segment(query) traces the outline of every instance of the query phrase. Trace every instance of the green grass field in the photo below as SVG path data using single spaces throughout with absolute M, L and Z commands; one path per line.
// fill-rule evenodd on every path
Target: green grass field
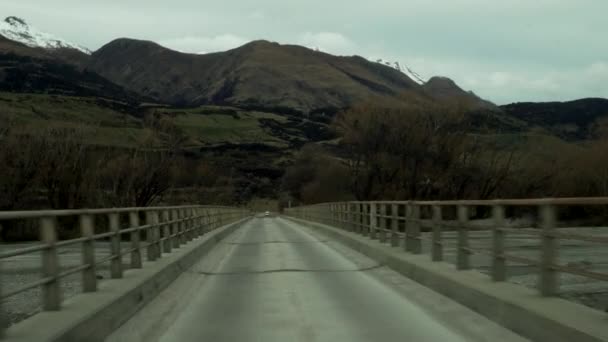
M 98 145 L 122 147 L 132 147 L 151 142 L 156 145 L 162 145 L 162 136 L 147 126 L 143 119 L 144 113 L 127 113 L 115 108 L 112 104 L 99 103 L 97 99 L 39 94 L 17 94 L 0 92 L 0 125 L 8 125 L 40 127 L 67 127 L 86 126 L 90 129 L 89 142 Z M 186 134 L 188 147 L 211 145 L 222 143 L 259 143 L 283 147 L 288 145 L 285 141 L 274 136 L 260 125 L 260 119 L 270 119 L 286 123 L 286 118 L 276 114 L 252 111 L 250 112 L 228 107 L 205 106 L 196 108 L 186 109 L 159 108 L 147 110 L 168 116 L 172 122 Z M 235 112 L 227 115 L 226 112 Z M 119 103 L 117 108 L 121 108 Z
M 276 114 L 256 111 L 247 111 L 233 107 L 203 106 L 192 108 L 180 108 L 150 107 L 145 110 L 130 108 L 122 104 L 100 99 L 39 94 L 19 94 L 0 92 L 0 126 L 9 124 L 21 126 L 44 127 L 79 127 L 86 126 L 89 144 L 118 147 L 133 147 L 146 145 L 147 147 L 162 148 L 164 136 L 147 125 L 143 117 L 153 113 L 167 118 L 186 135 L 185 147 L 192 148 L 222 144 L 246 144 L 257 143 L 277 147 L 287 148 L 290 143 L 284 139 L 294 138 L 297 130 L 283 128 L 282 136 L 273 135 L 272 131 L 260 124 L 262 119 L 271 120 L 284 124 L 288 123 L 288 117 Z M 481 140 L 506 150 L 524 151 L 533 158 L 550 158 L 557 153 L 575 154 L 585 148 L 581 144 L 565 141 L 547 131 L 540 129 L 531 129 L 525 133 L 485 134 L 477 135 Z
M 268 132 L 262 129 L 259 122 L 260 119 L 272 119 L 282 122 L 286 122 L 285 118 L 275 114 L 255 112 L 239 112 L 237 116 L 233 116 L 222 114 L 200 114 L 189 112 L 178 114 L 174 117 L 174 123 L 184 131 L 193 140 L 201 144 L 216 143 L 260 143 L 276 145 L 284 144 L 283 141 L 273 136 Z

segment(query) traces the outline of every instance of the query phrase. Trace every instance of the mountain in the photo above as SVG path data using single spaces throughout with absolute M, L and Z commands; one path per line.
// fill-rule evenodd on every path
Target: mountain
M 150 101 L 184 107 L 193 107 L 201 105 L 228 105 L 251 109 L 260 109 L 290 113 L 331 113 L 370 99 L 381 101 L 393 100 L 406 91 L 420 92 L 439 100 L 446 100 L 452 97 L 465 98 L 476 103 L 487 104 L 475 95 L 464 91 L 451 81 L 446 85 L 443 79 L 434 78 L 426 82 L 408 67 L 402 68 L 398 63 L 372 62 L 359 56 L 346 57 L 336 56 L 295 45 L 282 45 L 262 40 L 252 42 L 228 51 L 208 54 L 190 54 L 174 51 L 152 42 L 125 38 L 112 41 L 93 53 L 87 49 L 35 29 L 19 17 L 7 17 L 0 25 L 0 50 L 2 66 L 8 74 L 2 75 L 0 90 L 25 91 L 73 94 L 99 94 L 105 97 L 112 93 L 124 93 L 119 97 L 124 98 L 127 91 L 118 90 L 123 88 Z
M 427 82 L 422 78 L 422 76 L 407 66 L 402 67 L 400 63 L 398 62 L 393 62 L 385 61 L 382 59 L 378 59 L 377 58 L 376 63 L 382 64 L 393 68 L 403 73 L 409 77 L 411 79 L 417 83 L 421 85 L 425 83 Z
M 540 102 L 536 103 L 530 102 L 516 103 L 500 106 L 500 109 L 507 115 L 525 122 L 531 126 L 542 127 L 563 138 L 571 140 L 575 140 L 591 138 L 595 128 L 599 125 L 603 125 L 602 120 L 608 120 L 608 99 L 600 98 L 587 98 L 573 101 L 561 102 Z
M 48 49 L 73 49 L 89 55 L 91 51 L 81 46 L 77 45 L 56 37 L 48 33 L 40 31 L 34 27 L 28 25 L 26 21 L 20 18 L 14 16 L 10 16 L 0 23 L 0 35 L 11 40 L 22 43 L 27 46 L 36 48 L 36 47 Z
M 494 104 L 479 97 L 471 91 L 468 92 L 459 87 L 454 81 L 447 77 L 435 76 L 422 85 L 424 92 L 436 99 L 448 101 L 463 101 L 470 102 L 476 105 L 476 107 L 484 109 L 497 109 Z
M 49 49 L 38 47 L 30 47 L 22 43 L 0 36 L 0 91 L 18 93 L 50 94 L 59 95 L 97 97 L 126 102 L 135 104 L 142 101 L 142 97 L 135 93 L 115 84 L 92 71 L 85 70 L 85 66 L 88 62 L 88 56 L 79 50 L 66 47 Z
M 201 55 L 180 53 L 151 42 L 128 39 L 117 39 L 92 54 L 90 68 L 111 80 L 140 93 L 158 98 L 164 102 L 181 105 L 220 104 L 284 108 L 290 108 L 300 111 L 309 111 L 322 108 L 343 108 L 373 96 L 380 97 L 393 97 L 405 90 L 418 87 L 417 83 L 393 68 L 368 61 L 360 57 L 339 57 L 295 45 L 282 45 L 265 41 L 255 41 L 235 49 L 224 52 Z

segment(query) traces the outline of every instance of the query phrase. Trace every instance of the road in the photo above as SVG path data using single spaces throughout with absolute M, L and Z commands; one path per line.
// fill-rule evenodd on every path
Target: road
M 281 218 L 257 218 L 251 220 L 221 243 L 207 256 L 177 279 L 172 285 L 111 336 L 108 341 L 348 341 L 526 341 L 520 337 L 466 308 L 376 263 L 360 254 L 303 227 Z

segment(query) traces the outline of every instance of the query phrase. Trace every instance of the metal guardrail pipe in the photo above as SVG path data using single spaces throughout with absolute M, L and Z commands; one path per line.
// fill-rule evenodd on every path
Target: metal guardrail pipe
M 124 269 L 123 256 L 130 255 L 129 268 L 142 268 L 142 249 L 146 248 L 148 261 L 155 261 L 179 246 L 217 228 L 237 221 L 251 215 L 248 209 L 220 206 L 173 206 L 167 207 L 90 209 L 0 212 L 0 224 L 14 220 L 38 221 L 40 240 L 39 246 L 21 248 L 13 251 L 0 253 L 0 262 L 4 259 L 39 252 L 41 253 L 41 279 L 6 293 L 0 292 L 0 320 L 5 317 L 1 303 L 7 298 L 39 286 L 42 291 L 41 305 L 44 311 L 61 310 L 62 296 L 60 283 L 62 278 L 75 273 L 80 273 L 82 278 L 82 292 L 96 292 L 98 287 L 96 270 L 101 263 L 109 262 L 111 278 L 118 279 L 122 278 Z M 82 253 L 82 261 L 80 265 L 62 270 L 58 256 L 58 248 L 69 245 L 79 245 Z M 74 217 L 78 223 L 80 236 L 74 239 L 58 241 L 58 218 Z M 110 256 L 101 260 L 95 260 L 95 241 L 108 238 Z M 107 232 L 96 233 L 96 219 L 102 220 L 104 216 L 107 223 Z M 0 322 L 0 339 L 3 335 L 8 322 Z M 130 249 L 122 250 L 121 243 L 128 240 Z M 145 224 L 140 224 L 141 215 L 145 216 Z M 0 266 L 0 280 L 3 274 Z M 142 235 L 146 241 L 142 244 Z M 126 222 L 129 227 L 123 227 Z M 0 287 L 0 291 L 7 290 Z
M 286 214 L 293 217 L 343 228 L 397 247 L 402 243 L 404 251 L 415 254 L 422 253 L 422 238 L 420 234 L 422 227 L 430 228 L 430 253 L 432 262 L 444 260 L 442 233 L 448 228 L 453 228 L 456 233 L 456 269 L 461 270 L 471 269 L 471 254 L 485 254 L 491 257 L 490 276 L 493 281 L 499 282 L 507 280 L 507 261 L 539 267 L 537 290 L 543 296 L 555 296 L 559 291 L 559 273 L 566 273 L 608 282 L 608 274 L 558 264 L 559 240 L 564 239 L 606 244 L 608 240 L 607 236 L 591 236 L 572 233 L 561 233 L 556 230 L 558 209 L 562 206 L 608 206 L 608 196 L 600 198 L 560 198 L 518 199 L 443 201 L 357 201 L 319 204 L 285 209 Z M 508 207 L 534 207 L 538 218 L 538 229 L 522 229 L 522 232 L 540 239 L 540 256 L 537 260 L 506 254 L 505 245 L 507 234 L 517 230 L 506 228 L 505 213 Z M 492 246 L 489 251 L 470 248 L 469 230 L 475 228 L 470 221 L 470 214 L 475 207 L 490 207 L 492 223 Z M 444 216 L 448 207 L 456 213 L 456 220 L 445 220 Z M 391 234 L 390 239 L 386 239 L 386 234 Z M 402 222 L 405 229 L 400 229 Z M 422 215 L 423 210 L 427 216 Z

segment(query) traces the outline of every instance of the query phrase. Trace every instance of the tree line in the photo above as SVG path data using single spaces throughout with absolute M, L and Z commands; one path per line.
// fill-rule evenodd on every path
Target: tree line
M 298 203 L 313 203 L 342 200 L 434 200 L 512 198 L 567 196 L 608 196 L 608 135 L 598 131 L 597 140 L 576 145 L 576 152 L 558 151 L 546 151 L 546 156 L 531 153 L 525 148 L 516 148 L 512 145 L 505 146 L 494 132 L 478 127 L 471 114 L 474 109 L 470 103 L 462 102 L 440 103 L 431 101 L 421 96 L 409 94 L 406 101 L 397 103 L 368 102 L 337 114 L 332 126 L 340 137 L 337 142 L 305 147 L 298 155 L 292 166 L 287 169 L 283 182 L 283 190 Z

